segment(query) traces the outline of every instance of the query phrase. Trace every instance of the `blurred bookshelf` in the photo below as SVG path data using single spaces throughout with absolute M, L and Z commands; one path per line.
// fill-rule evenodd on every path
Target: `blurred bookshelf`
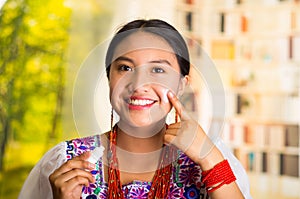
M 177 25 L 186 35 L 192 58 L 196 59 L 201 55 L 201 51 L 195 42 L 201 45 L 212 59 L 220 75 L 225 88 L 226 102 L 226 110 L 225 123 L 223 118 L 212 118 L 214 125 L 223 125 L 223 139 L 243 165 L 249 175 L 251 190 L 254 198 L 279 198 L 300 199 L 300 55 L 300 1 L 296 0 L 176 0 L 176 17 Z

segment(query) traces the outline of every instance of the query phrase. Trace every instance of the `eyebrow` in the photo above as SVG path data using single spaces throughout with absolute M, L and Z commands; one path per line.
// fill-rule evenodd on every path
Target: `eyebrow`
M 151 63 L 161 63 L 159 64 L 163 63 L 168 65 L 171 66 L 171 64 L 168 60 L 160 59 L 159 60 L 155 60 L 148 62 Z
M 118 57 L 112 62 L 122 61 L 126 61 L 130 62 L 134 64 L 134 61 L 131 59 L 127 57 L 121 56 L 119 57 Z
M 157 63 L 161 64 L 162 63 L 166 64 L 170 66 L 172 66 L 170 62 L 168 60 L 162 59 L 158 59 L 160 60 L 153 60 L 148 62 L 151 63 Z M 127 57 L 121 56 L 117 58 L 113 61 L 115 62 L 120 61 L 127 61 L 133 64 L 134 64 L 134 61 L 131 59 Z

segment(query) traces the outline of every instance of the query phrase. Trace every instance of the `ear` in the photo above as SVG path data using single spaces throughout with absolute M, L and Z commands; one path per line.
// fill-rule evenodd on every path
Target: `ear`
M 185 76 L 180 79 L 177 95 L 177 97 L 181 97 L 183 94 L 186 86 L 189 84 L 190 78 L 188 75 Z

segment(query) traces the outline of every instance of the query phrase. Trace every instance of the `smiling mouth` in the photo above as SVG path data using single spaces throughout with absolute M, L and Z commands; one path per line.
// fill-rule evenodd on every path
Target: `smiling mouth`
M 127 102 L 129 106 L 130 109 L 134 109 L 147 108 L 151 106 L 158 101 L 150 99 L 143 99 L 131 98 L 127 100 Z

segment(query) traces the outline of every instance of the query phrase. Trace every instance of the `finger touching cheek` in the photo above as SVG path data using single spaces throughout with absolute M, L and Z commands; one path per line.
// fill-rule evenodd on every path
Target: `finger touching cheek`
M 167 104 L 170 103 L 168 98 L 167 94 L 169 91 L 169 89 L 165 88 L 163 89 L 162 90 L 162 94 L 161 98 L 162 102 Z

